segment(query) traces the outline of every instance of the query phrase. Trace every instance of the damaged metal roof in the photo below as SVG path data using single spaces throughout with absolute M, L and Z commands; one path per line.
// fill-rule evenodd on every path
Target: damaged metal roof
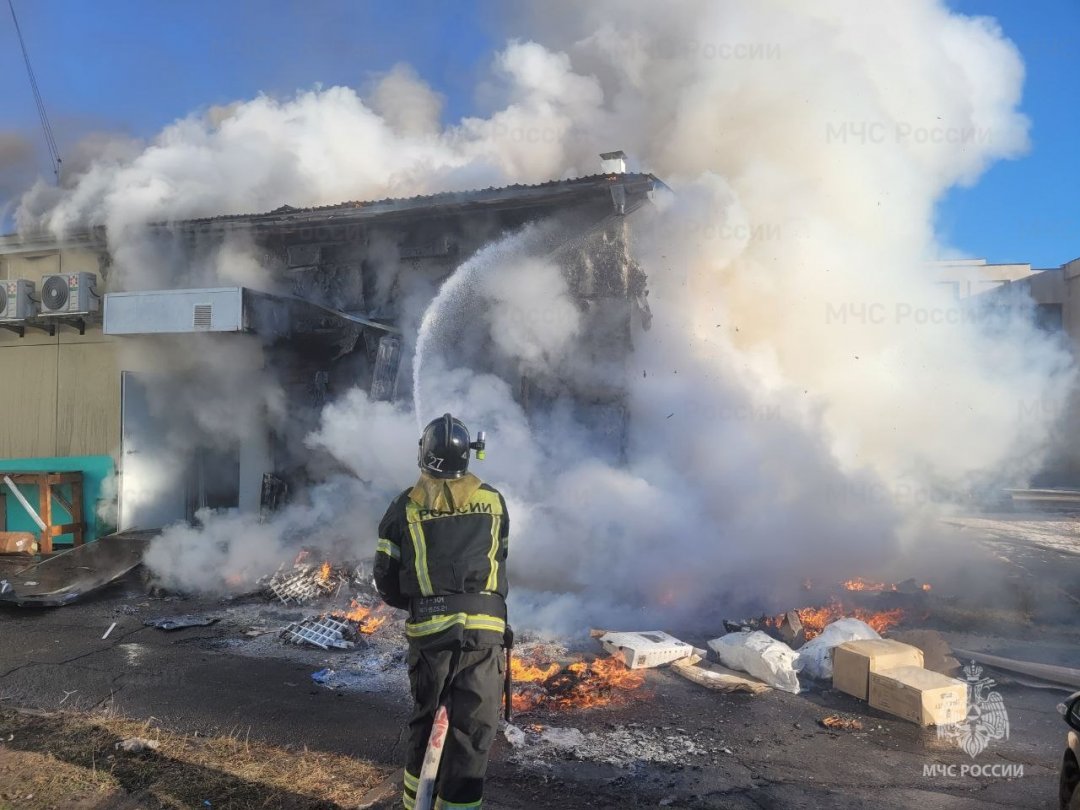
M 500 210 L 559 205 L 585 200 L 591 196 L 611 194 L 617 207 L 626 198 L 631 202 L 622 213 L 629 213 L 655 188 L 668 188 L 660 179 L 649 173 L 616 173 L 548 181 L 536 184 L 516 184 L 507 186 L 367 201 L 350 201 L 329 205 L 306 207 L 296 207 L 286 204 L 265 213 L 229 214 L 153 223 L 157 227 L 197 231 L 234 228 L 298 226 L 302 227 L 316 223 L 335 224 L 372 218 L 389 218 L 429 214 L 437 209 L 441 213 L 462 213 L 467 211 Z M 56 237 L 48 233 L 0 235 L 0 253 L 50 248 L 57 245 Z M 63 240 L 67 243 L 104 242 L 104 227 L 98 226 L 86 230 L 69 233 Z
M 299 208 L 286 204 L 266 213 L 222 215 L 185 220 L 183 224 L 193 224 L 239 220 L 261 220 L 304 219 L 308 214 L 321 218 L 339 213 L 349 215 L 361 212 L 372 214 L 411 210 L 450 205 L 502 205 L 509 202 L 553 199 L 562 196 L 571 197 L 621 184 L 627 191 L 644 193 L 663 183 L 651 174 L 627 173 L 606 175 L 602 174 L 570 179 L 548 181 L 537 184 L 516 184 L 508 186 L 452 192 L 442 192 L 405 198 L 386 198 L 370 201 L 348 201 L 336 204 Z

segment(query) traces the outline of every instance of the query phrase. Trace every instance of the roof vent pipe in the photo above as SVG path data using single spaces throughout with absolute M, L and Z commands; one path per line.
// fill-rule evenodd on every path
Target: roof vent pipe
M 606 174 L 621 174 L 626 173 L 626 154 L 621 150 L 600 154 L 601 162 L 601 173 Z

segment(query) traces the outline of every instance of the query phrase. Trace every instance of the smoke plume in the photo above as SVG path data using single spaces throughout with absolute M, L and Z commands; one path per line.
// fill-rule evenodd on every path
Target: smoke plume
M 882 567 L 921 535 L 926 506 L 1004 483 L 1021 483 L 1038 465 L 1073 376 L 1064 353 L 1032 327 L 1022 307 L 1007 314 L 960 304 L 927 264 L 948 249 L 934 240 L 934 206 L 950 187 L 974 183 L 993 162 L 1026 150 L 1028 122 L 1017 110 L 1024 75 L 1020 55 L 992 20 L 952 14 L 939 0 L 862 4 L 831 0 L 809 4 L 698 1 L 674 5 L 547 2 L 505 22 L 510 40 L 494 58 L 487 88 L 495 112 L 441 125 L 441 98 L 409 66 L 396 66 L 363 96 L 346 87 L 310 90 L 289 98 L 260 97 L 175 122 L 130 160 L 95 162 L 51 208 L 20 211 L 20 226 L 63 231 L 84 223 L 106 225 L 118 275 L 133 285 L 146 284 L 145 268 L 176 264 L 170 248 L 145 240 L 141 225 L 154 221 L 519 183 L 593 173 L 597 152 L 620 147 L 675 189 L 633 220 L 634 249 L 649 278 L 654 329 L 635 336 L 635 350 L 619 381 L 629 396 L 630 430 L 626 463 L 614 463 L 585 419 L 563 400 L 527 418 L 505 379 L 515 373 L 557 382 L 613 376 L 576 349 L 580 317 L 541 233 L 510 234 L 471 257 L 441 289 L 411 291 L 404 325 L 420 327 L 413 369 L 418 412 L 369 401 L 360 388 L 326 407 L 308 448 L 335 456 L 354 476 L 333 480 L 268 524 L 240 516 L 204 516 L 201 529 L 174 528 L 156 543 L 147 562 L 177 586 L 206 588 L 271 567 L 301 540 L 348 536 L 369 554 L 383 506 L 414 477 L 416 426 L 448 409 L 490 436 L 489 462 L 477 471 L 505 492 L 510 505 L 514 596 L 536 626 L 630 623 L 691 612 L 708 600 L 766 598 L 805 576 L 845 577 Z M 205 266 L 255 287 L 271 283 L 248 249 L 235 246 Z

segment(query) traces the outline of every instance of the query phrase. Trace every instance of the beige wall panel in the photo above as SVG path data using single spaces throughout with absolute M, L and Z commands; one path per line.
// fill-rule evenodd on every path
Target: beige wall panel
M 34 282 L 40 288 L 42 276 L 61 272 L 61 262 L 59 253 L 54 252 L 47 254 L 34 254 L 11 256 L 6 257 L 8 279 L 28 279 Z
M 0 349 L 0 458 L 48 457 L 56 455 L 56 422 L 57 346 L 51 345 Z
M 82 345 L 92 343 L 102 343 L 117 344 L 122 340 L 114 336 L 105 335 L 102 331 L 100 322 L 93 324 L 88 324 L 85 331 L 85 335 L 80 335 L 77 329 L 70 326 L 61 327 L 58 331 L 58 337 L 60 344 Z
M 43 274 L 59 272 L 90 272 L 98 275 L 100 283 L 101 267 L 100 259 L 104 255 L 104 251 L 82 248 L 73 248 L 60 251 L 45 251 L 38 253 L 14 254 L 0 256 L 0 279 L 28 278 L 37 281 Z
M 57 456 L 112 455 L 117 453 L 120 441 L 120 375 L 115 344 L 102 342 L 64 343 L 60 346 L 59 361 L 57 431 Z
M 0 329 L 0 349 L 4 349 L 48 345 L 56 346 L 57 337 L 49 336 L 47 332 L 32 328 L 26 327 L 24 337 L 20 338 L 17 333 L 4 329 Z
M 71 249 L 62 251 L 60 262 L 63 273 L 89 272 L 98 276 L 99 286 L 102 282 L 100 269 L 99 252 L 88 250 Z

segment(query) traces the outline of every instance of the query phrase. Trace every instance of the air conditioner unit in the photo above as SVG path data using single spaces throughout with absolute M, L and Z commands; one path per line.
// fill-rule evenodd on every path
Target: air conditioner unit
M 34 297 L 35 286 L 33 281 L 25 280 L 12 280 L 10 281 L 0 281 L 0 321 L 21 320 L 33 317 L 37 314 L 37 303 Z
M 96 291 L 96 275 L 92 273 L 80 272 L 49 275 L 43 277 L 40 292 L 40 317 L 85 314 L 99 310 L 100 298 Z

